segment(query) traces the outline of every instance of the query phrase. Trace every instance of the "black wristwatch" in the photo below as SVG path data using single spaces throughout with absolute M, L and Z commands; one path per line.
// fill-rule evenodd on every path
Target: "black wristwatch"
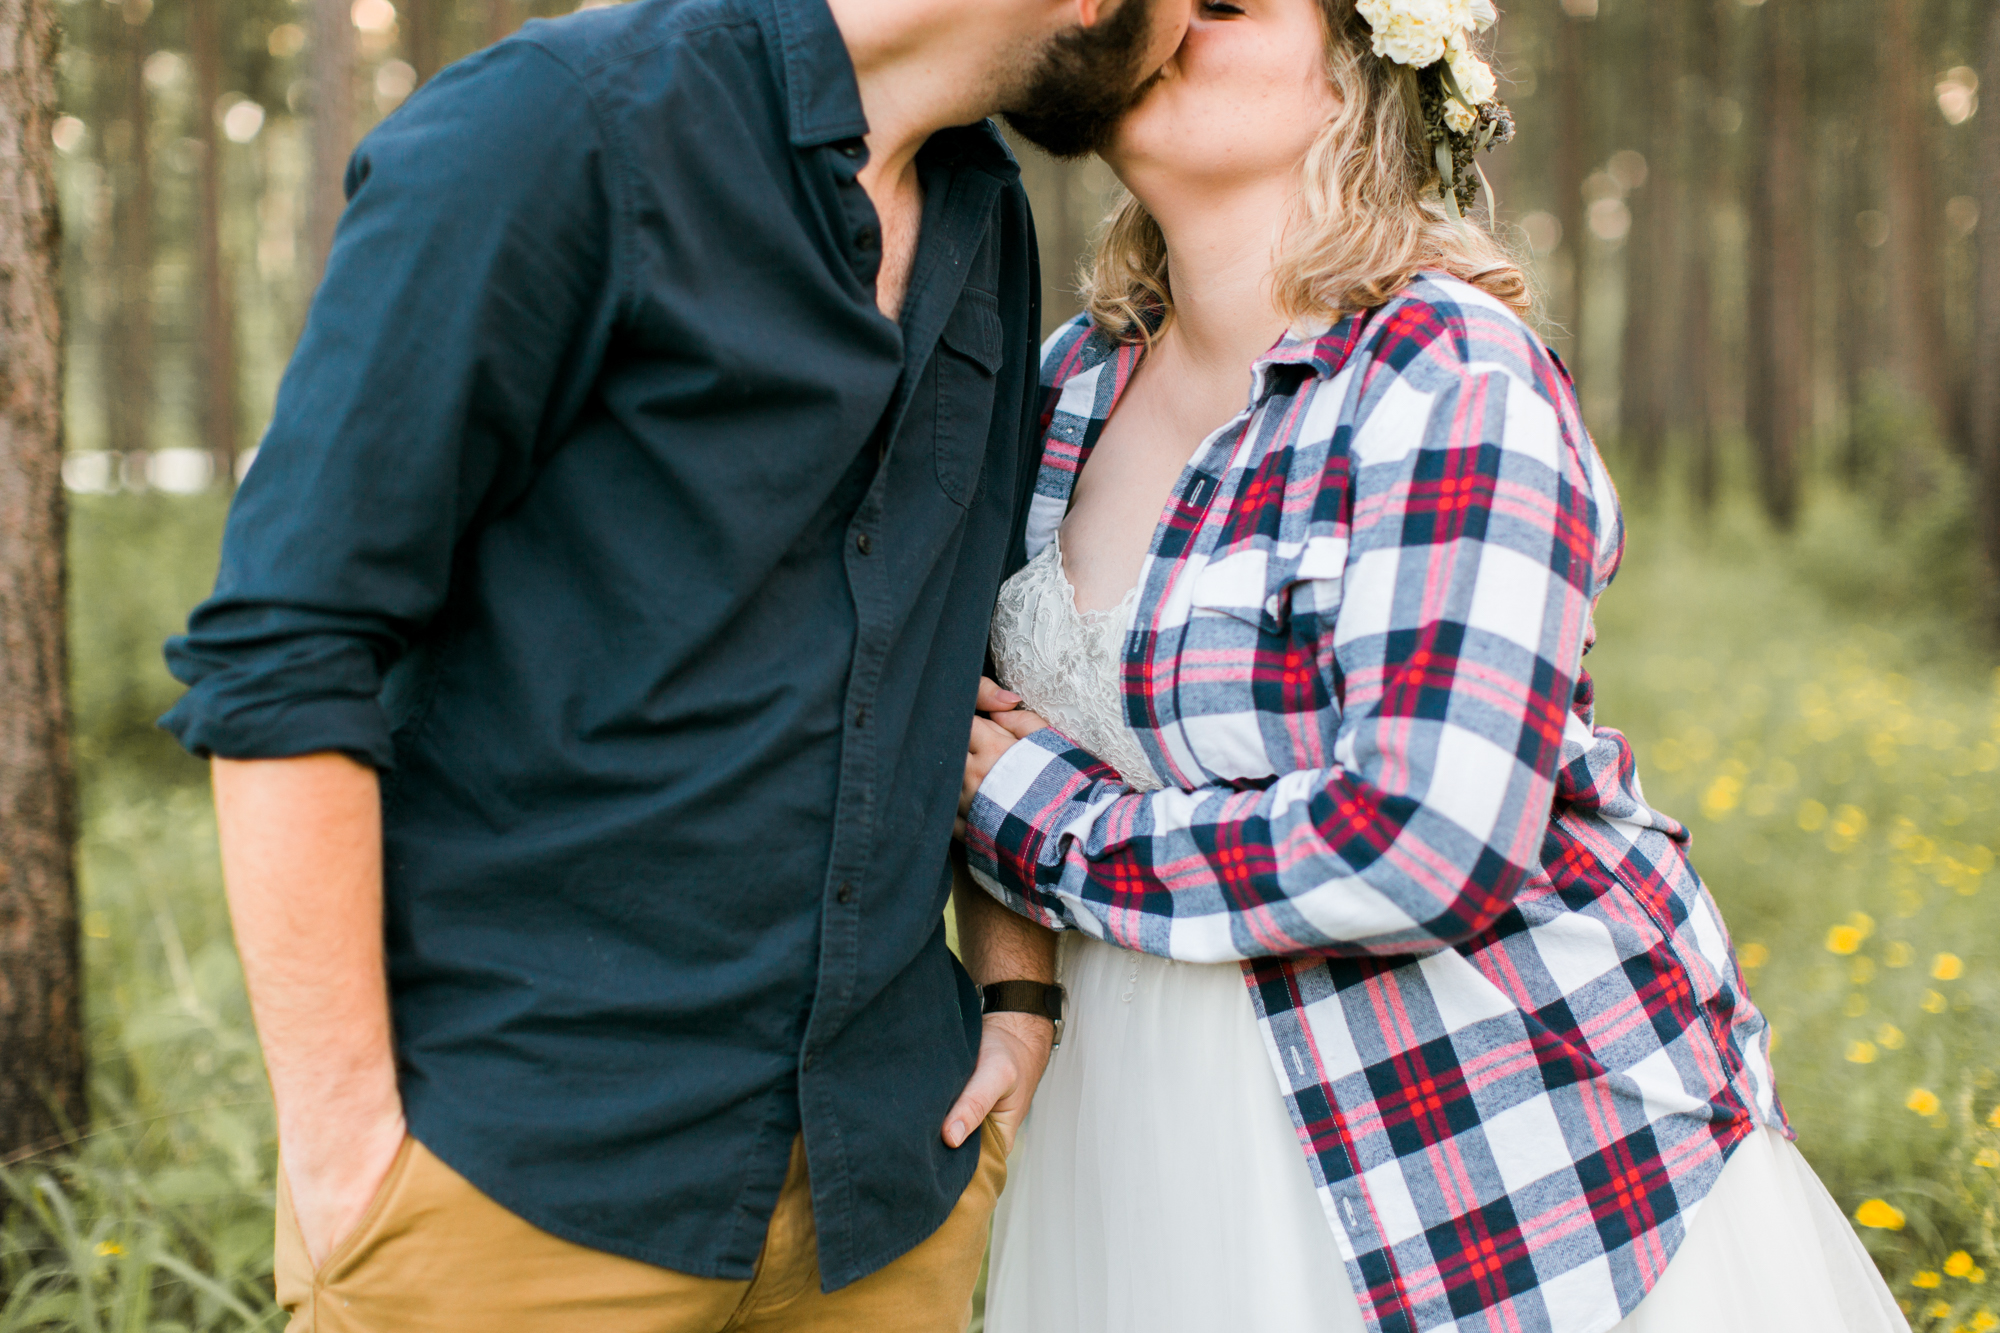
M 1011 980 L 988 984 L 982 988 L 982 1014 L 1017 1012 L 1038 1015 L 1050 1019 L 1055 1027 L 1055 1045 L 1059 1045 L 1062 1036 L 1066 991 L 1061 984 L 1021 980 Z

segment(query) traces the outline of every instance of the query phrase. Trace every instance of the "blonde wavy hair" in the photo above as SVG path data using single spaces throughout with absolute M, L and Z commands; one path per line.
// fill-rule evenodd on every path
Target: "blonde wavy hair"
M 1477 222 L 1452 218 L 1441 196 L 1440 179 L 1423 114 L 1418 72 L 1371 53 L 1371 31 L 1350 0 L 1320 0 L 1327 77 L 1339 104 L 1301 163 L 1293 215 L 1283 233 L 1271 281 L 1279 311 L 1295 324 L 1338 317 L 1385 304 L 1422 270 L 1441 270 L 1487 292 L 1526 317 L 1535 302 L 1526 271 L 1512 249 Z M 1137 199 L 1125 192 L 1106 220 L 1081 287 L 1085 308 L 1099 329 L 1124 341 L 1151 341 L 1172 322 L 1173 302 L 1166 241 L 1157 222 Z

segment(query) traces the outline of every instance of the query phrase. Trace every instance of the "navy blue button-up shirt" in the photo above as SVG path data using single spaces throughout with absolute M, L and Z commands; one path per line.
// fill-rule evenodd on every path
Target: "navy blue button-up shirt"
M 414 1136 L 520 1217 L 562 1237 L 695 1275 L 749 1278 L 798 1133 L 805 1135 L 824 1280 L 831 1289 L 877 1269 L 934 1231 L 971 1177 L 978 1143 L 946 1149 L 939 1128 L 977 1052 L 977 997 L 945 946 L 946 852 L 991 606 L 1001 577 L 1021 561 L 1038 318 L 1032 231 L 1015 165 L 990 124 L 937 133 L 920 153 L 924 226 L 900 321 L 878 313 L 879 222 L 856 178 L 866 128 L 850 60 L 822 0 L 644 0 L 541 24 L 444 72 L 366 138 L 350 166 L 350 202 L 262 449 L 231 514 L 217 589 L 167 655 L 189 691 L 165 722 L 193 751 L 246 759 L 341 750 L 383 773 L 388 956 L 403 1096 Z

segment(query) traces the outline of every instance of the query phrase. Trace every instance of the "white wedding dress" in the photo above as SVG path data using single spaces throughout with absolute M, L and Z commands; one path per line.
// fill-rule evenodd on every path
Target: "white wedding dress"
M 1366 1328 L 1270 1061 L 1239 964 L 1183 964 L 1064 933 L 1059 966 L 1070 1004 L 1065 1031 L 1011 1154 L 1007 1184 L 996 1213 L 985 1322 L 987 1333 L 1359 1333 Z M 1761 1129 L 1735 1151 L 1663 1279 L 1616 1333 L 1906 1333 L 1907 1325 L 1844 1217 L 1789 1140 Z M 1162 786 L 1123 717 L 1120 654 L 1132 620 L 1137 588 L 1109 612 L 1080 612 L 1054 540 L 1002 587 L 991 642 L 1001 684 L 1140 791 Z

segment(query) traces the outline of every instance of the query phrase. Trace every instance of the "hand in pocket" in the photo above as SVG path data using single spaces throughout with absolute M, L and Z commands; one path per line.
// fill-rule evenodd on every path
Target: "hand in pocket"
M 288 1185 L 293 1213 L 313 1271 L 320 1270 L 360 1225 L 387 1178 L 408 1134 L 400 1109 L 357 1129 L 336 1123 L 296 1127 L 281 1145 L 280 1166 Z

